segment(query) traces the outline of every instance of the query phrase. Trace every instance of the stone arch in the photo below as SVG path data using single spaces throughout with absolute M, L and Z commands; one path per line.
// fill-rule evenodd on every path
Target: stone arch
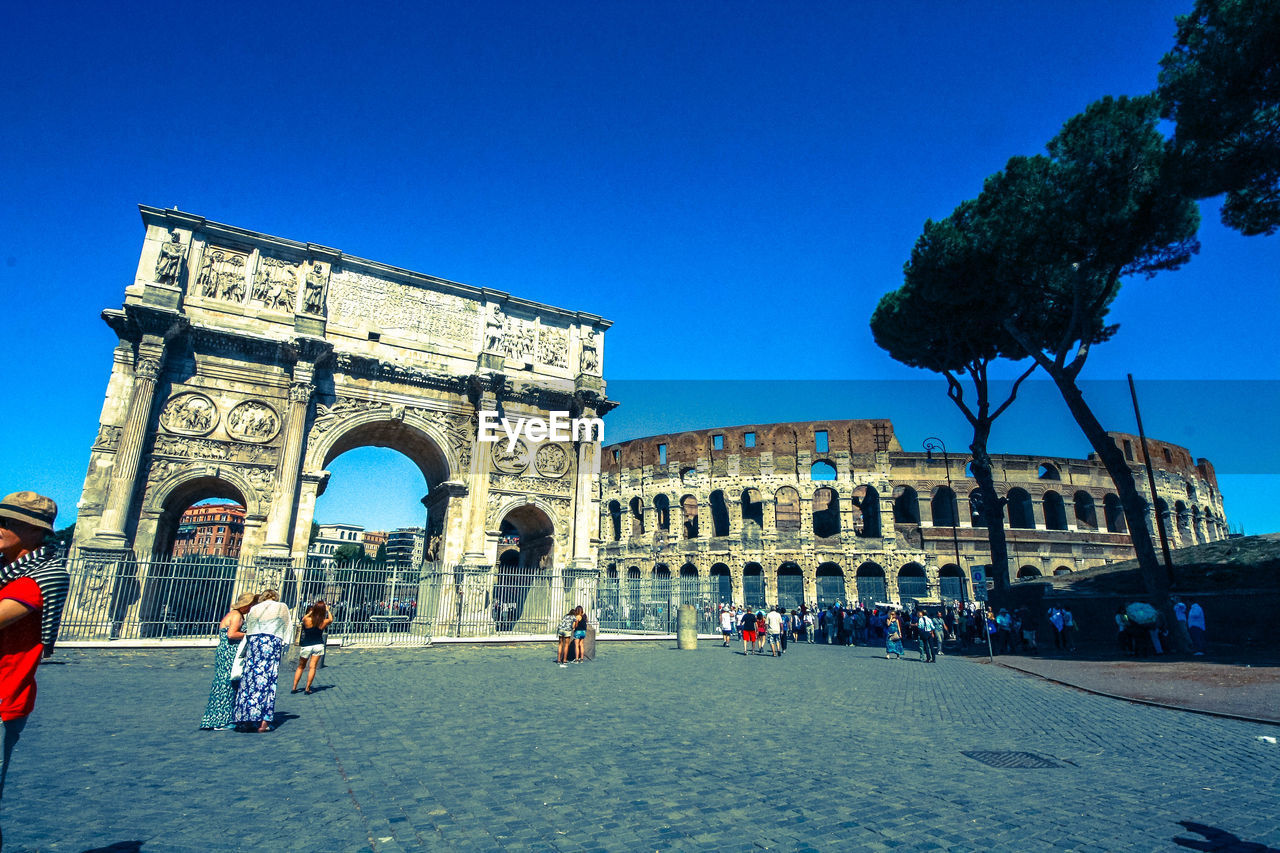
M 958 526 L 958 503 L 955 493 L 950 486 L 940 486 L 935 491 L 931 501 L 931 514 L 933 526 L 952 527 Z
M 682 512 L 682 538 L 687 539 L 698 538 L 700 534 L 699 527 L 699 502 L 697 497 L 691 493 L 681 496 L 680 505 Z
M 985 528 L 987 525 L 986 520 L 982 512 L 982 495 L 980 489 L 973 489 L 969 495 L 969 502 L 971 521 L 971 526 L 975 528 Z
M 1017 579 L 1022 580 L 1024 579 L 1037 578 L 1042 576 L 1040 571 L 1037 567 L 1027 564 L 1018 569 L 1017 575 Z
M 873 561 L 865 561 L 857 568 L 855 579 L 858 599 L 867 604 L 887 601 L 887 594 L 886 573 L 881 565 Z
M 804 582 L 802 570 L 798 563 L 791 561 L 785 561 L 778 566 L 776 578 L 776 604 L 787 610 L 796 609 L 804 602 Z
M 620 503 L 616 499 L 611 501 L 607 504 L 606 508 L 610 521 L 610 528 L 611 541 L 618 542 L 621 537 L 622 508 Z
M 708 499 L 712 522 L 712 536 L 717 537 L 728 536 L 730 531 L 730 519 L 727 504 L 723 490 L 718 489 L 711 492 Z
M 1115 533 L 1122 533 L 1127 530 L 1123 508 L 1119 497 L 1114 493 L 1107 493 L 1104 498 L 1104 509 L 1107 531 Z
M 745 564 L 743 570 L 743 606 L 754 607 L 765 605 L 765 591 L 763 567 L 758 563 L 753 561 Z
M 1060 473 L 1058 467 L 1052 463 L 1046 461 L 1040 463 L 1037 470 L 1037 478 L 1043 480 L 1051 480 L 1055 481 L 1061 479 Z
M 801 526 L 800 517 L 800 493 L 792 486 L 782 486 L 775 492 L 775 519 L 776 529 L 780 532 L 799 532 Z
M 1035 529 L 1035 521 L 1032 500 L 1030 494 L 1024 488 L 1016 487 L 1009 490 L 1007 495 L 1008 513 L 1008 521 L 1010 529 Z
M 897 573 L 897 584 L 899 599 L 904 602 L 908 599 L 924 599 L 927 595 L 927 576 L 924 568 L 920 563 L 912 561 L 901 567 Z
M 945 602 L 966 599 L 965 590 L 965 576 L 963 571 L 957 564 L 949 563 L 939 568 L 939 586 L 941 599 Z
M 633 496 L 629 503 L 629 510 L 631 518 L 632 535 L 642 535 L 645 531 L 643 499 L 639 496 Z
M 515 497 L 499 508 L 498 514 L 500 535 L 505 532 L 513 531 L 518 541 L 519 567 L 551 568 L 557 556 L 554 551 L 556 527 L 555 522 L 557 515 L 554 509 L 538 498 Z
M 744 530 L 751 529 L 750 524 L 758 531 L 763 529 L 763 505 L 761 493 L 759 489 L 748 487 L 743 490 L 740 497 Z
M 810 468 L 810 481 L 833 481 L 837 479 L 837 471 L 836 467 L 832 461 L 828 459 L 821 459 L 813 462 Z
M 357 412 L 320 432 L 313 426 L 308 440 L 306 470 L 319 471 L 347 450 L 368 446 L 389 448 L 405 455 L 419 467 L 429 488 L 446 481 L 460 478 L 470 461 L 470 436 L 465 441 L 452 441 L 436 423 L 414 413 L 407 413 L 400 419 L 392 417 L 390 409 L 381 407 Z M 467 447 L 465 459 L 457 447 Z
M 265 519 L 267 503 L 250 483 L 242 471 L 232 465 L 199 464 L 176 472 L 148 489 L 134 545 L 139 554 L 167 557 L 171 550 L 180 517 L 189 506 L 209 498 L 221 498 L 234 501 L 245 507 L 246 513 L 242 555 L 258 544 L 256 535 Z
M 732 577 L 728 565 L 722 562 L 717 562 L 710 567 L 710 576 L 712 593 L 720 603 L 732 603 Z
M 657 531 L 664 532 L 669 532 L 670 528 L 670 508 L 671 502 L 669 497 L 663 493 L 657 493 L 653 499 L 653 504 L 655 511 L 655 527 Z
M 822 538 L 837 536 L 841 532 L 840 511 L 840 501 L 838 493 L 834 488 L 822 487 L 814 491 L 812 502 L 812 517 L 814 536 Z
M 1053 575 L 1057 576 L 1069 574 L 1071 573 L 1071 569 L 1069 567 L 1060 565 L 1053 570 Z
M 899 485 L 894 490 L 893 512 L 895 524 L 920 524 L 920 514 L 918 494 L 914 488 L 908 485 Z
M 1081 489 L 1074 494 L 1074 509 L 1077 526 L 1090 530 L 1096 530 L 1098 526 L 1095 500 L 1092 494 Z
M 1068 529 L 1068 525 L 1065 504 L 1063 498 L 1056 490 L 1046 490 L 1043 495 L 1042 502 L 1046 529 L 1064 531 Z
M 846 586 L 843 571 L 837 563 L 828 561 L 818 565 L 815 574 L 815 587 L 817 606 L 823 608 L 838 601 L 843 601 L 847 599 L 845 587 Z
M 868 484 L 857 487 L 853 493 L 853 503 L 857 511 L 854 521 L 855 533 L 862 538 L 879 538 L 881 534 L 881 518 L 878 492 L 875 487 Z
M 699 576 L 699 572 L 696 566 L 692 562 L 688 562 L 681 566 L 679 573 L 679 577 L 693 577 L 695 578 Z

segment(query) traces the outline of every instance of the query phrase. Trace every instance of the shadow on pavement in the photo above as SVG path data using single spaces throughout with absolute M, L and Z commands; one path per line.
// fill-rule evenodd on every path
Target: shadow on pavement
M 139 853 L 143 845 L 143 841 L 120 841 L 107 846 L 83 850 L 82 853 Z
M 1280 853 L 1280 849 L 1262 844 L 1245 841 L 1233 834 L 1217 828 L 1190 821 L 1178 822 L 1189 831 L 1202 836 L 1204 840 L 1180 837 L 1173 838 L 1174 843 L 1183 848 L 1202 851 L 1221 851 L 1221 853 Z

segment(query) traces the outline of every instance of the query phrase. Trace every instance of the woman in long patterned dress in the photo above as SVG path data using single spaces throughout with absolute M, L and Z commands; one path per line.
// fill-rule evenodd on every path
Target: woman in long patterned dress
M 239 641 L 245 636 L 241 629 L 244 618 L 256 601 L 256 596 L 246 592 L 237 598 L 235 602 L 219 624 L 219 641 L 215 655 L 215 669 L 209 699 L 199 728 L 206 730 L 227 730 L 232 728 L 233 711 L 236 689 L 229 677 Z
M 902 631 L 896 612 L 890 611 L 885 627 L 886 637 L 886 660 L 892 656 L 900 660 L 903 656 Z
M 237 729 L 262 732 L 270 731 L 273 718 L 278 674 L 281 658 L 293 632 L 293 619 L 289 608 L 280 602 L 277 590 L 269 589 L 258 595 L 258 603 L 251 608 L 245 619 L 243 631 L 247 636 L 247 644 L 240 687 L 236 695 L 234 717 Z

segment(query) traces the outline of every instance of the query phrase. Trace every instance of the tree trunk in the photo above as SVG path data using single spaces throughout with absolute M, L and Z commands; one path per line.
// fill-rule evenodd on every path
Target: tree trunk
M 1120 498 L 1143 580 L 1149 594 L 1155 600 L 1151 603 L 1164 613 L 1172 636 L 1176 636 L 1173 608 L 1166 571 L 1159 563 L 1151 534 L 1147 526 L 1147 503 L 1140 493 L 1128 464 L 1122 452 L 1095 417 L 1072 378 L 1057 370 L 1047 370 L 1059 389 L 1068 408 L 1109 473 Z
M 1005 591 L 1009 585 L 1008 549 L 1005 533 L 1003 507 L 995 488 L 991 462 L 987 448 L 991 423 L 975 423 L 973 443 L 969 446 L 972 454 L 972 473 L 978 485 L 982 503 L 980 513 L 987 527 L 991 561 L 988 575 L 993 578 L 997 591 Z

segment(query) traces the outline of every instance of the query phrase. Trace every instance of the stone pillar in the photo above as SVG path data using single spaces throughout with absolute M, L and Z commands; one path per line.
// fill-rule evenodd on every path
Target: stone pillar
M 732 537 L 739 537 L 743 529 L 743 515 L 741 497 L 737 500 L 730 500 L 726 494 L 726 502 L 729 519 L 729 535 Z
M 776 524 L 776 501 L 774 495 L 766 495 L 762 493 L 761 498 L 763 525 L 763 532 L 772 535 L 776 535 L 777 531 Z
M 591 544 L 591 534 L 592 520 L 597 514 L 592 492 L 593 476 L 599 472 L 599 442 L 583 440 L 578 443 L 576 477 L 572 521 L 572 555 L 570 564 L 573 568 L 590 569 L 596 566 L 595 554 Z M 623 510 L 630 526 L 634 517 L 628 501 Z M 594 409 L 585 409 L 581 417 L 587 418 L 596 416 Z M 646 511 L 642 506 L 642 515 Z
M 799 500 L 800 524 L 800 535 L 808 540 L 814 538 L 813 515 L 813 499 L 801 496 Z
M 677 618 L 677 634 L 678 648 L 682 650 L 697 650 L 697 612 L 694 605 L 686 603 L 680 605 Z
M 468 473 L 469 496 L 466 516 L 465 543 L 461 563 L 474 566 L 487 565 L 485 546 L 487 498 L 489 491 L 489 475 L 492 443 L 480 442 L 477 435 L 473 443 L 470 467 Z M 501 374 L 473 375 L 473 404 L 477 411 L 497 411 L 498 401 L 493 385 L 501 380 Z
M 147 336 L 139 346 L 128 413 L 114 460 L 111 479 L 100 526 L 96 533 L 96 543 L 103 547 L 126 548 L 125 530 L 143 446 L 164 354 L 164 340 Z
M 276 472 L 276 485 L 269 517 L 263 555 L 277 558 L 290 556 L 289 534 L 296 508 L 297 487 L 309 405 L 313 390 L 311 365 L 299 361 L 294 367 L 294 379 L 289 390 L 289 405 L 284 418 L 284 443 L 280 462 Z

